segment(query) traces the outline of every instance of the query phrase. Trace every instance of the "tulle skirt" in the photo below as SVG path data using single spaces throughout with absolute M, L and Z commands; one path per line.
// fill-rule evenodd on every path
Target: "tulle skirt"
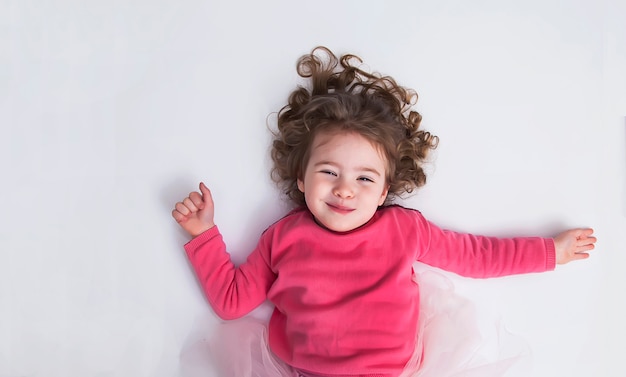
M 452 282 L 443 275 L 430 269 L 415 275 L 419 283 L 421 299 L 416 347 L 412 356 L 399 377 L 514 377 L 527 375 L 531 356 L 528 345 L 523 339 L 508 332 L 501 323 L 494 323 L 489 329 L 481 328 L 477 322 L 475 304 L 455 293 Z M 211 333 L 211 328 L 197 329 L 195 338 L 188 342 L 181 353 L 181 377 L 316 377 L 295 370 L 277 358 L 269 349 L 266 322 L 255 318 L 247 317 L 221 324 L 214 328 L 210 337 L 197 335 Z

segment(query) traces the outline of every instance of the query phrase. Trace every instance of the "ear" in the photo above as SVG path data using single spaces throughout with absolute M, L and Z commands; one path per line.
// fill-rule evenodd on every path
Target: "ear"
M 304 193 L 304 183 L 302 179 L 297 179 L 297 185 L 299 190 L 303 193 Z
M 381 197 L 380 197 L 378 205 L 381 206 L 385 201 L 387 197 L 390 186 L 388 185 L 386 185 L 382 193 L 381 192 Z

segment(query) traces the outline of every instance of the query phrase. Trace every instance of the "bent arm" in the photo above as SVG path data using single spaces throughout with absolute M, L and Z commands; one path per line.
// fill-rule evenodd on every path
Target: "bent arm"
M 188 242 L 185 246 L 185 250 L 199 281 L 210 304 L 217 315 L 223 319 L 234 319 L 244 316 L 261 304 L 266 299 L 268 291 L 276 277 L 267 262 L 267 249 L 261 242 L 249 256 L 246 262 L 237 267 L 232 262 L 217 226 L 215 226 Z

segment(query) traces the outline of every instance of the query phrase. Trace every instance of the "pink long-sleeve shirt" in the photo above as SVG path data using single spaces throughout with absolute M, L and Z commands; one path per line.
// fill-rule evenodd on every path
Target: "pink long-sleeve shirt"
M 337 233 L 318 226 L 308 209 L 295 210 L 269 227 L 262 235 L 257 246 L 244 263 L 237 267 L 232 262 L 216 226 L 187 243 L 185 249 L 208 299 L 215 312 L 224 319 L 233 319 L 244 316 L 268 298 L 275 306 L 269 325 L 269 342 L 271 350 L 282 360 L 296 368 L 321 375 L 338 376 L 398 376 L 414 351 L 419 311 L 419 289 L 413 278 L 413 262 L 418 261 L 465 276 L 482 278 L 550 270 L 555 267 L 554 240 L 543 238 L 493 238 L 443 230 L 425 219 L 419 211 L 393 205 L 379 209 L 368 223 L 350 232 Z

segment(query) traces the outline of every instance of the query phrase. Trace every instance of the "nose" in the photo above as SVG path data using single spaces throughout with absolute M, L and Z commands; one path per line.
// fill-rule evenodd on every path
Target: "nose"
M 354 196 L 355 192 L 353 187 L 349 183 L 342 179 L 338 180 L 333 190 L 333 194 L 338 197 L 344 199 L 351 198 Z

